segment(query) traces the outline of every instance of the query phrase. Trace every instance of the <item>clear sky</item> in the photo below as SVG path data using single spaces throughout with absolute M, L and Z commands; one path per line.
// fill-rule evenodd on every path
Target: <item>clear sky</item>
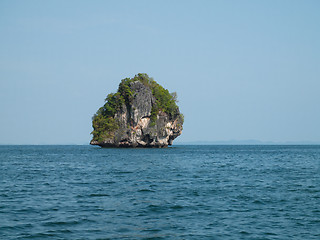
M 320 141 L 320 0 L 289 0 L 241 1 L 235 0 L 203 1 L 170 1 L 84 1 L 0 0 L 0 144 L 79 144 L 90 143 L 91 117 L 103 103 L 107 94 L 116 91 L 121 79 L 145 72 L 170 91 L 177 91 L 180 109 L 185 115 L 184 132 L 175 142 L 241 140 L 252 139 L 281 142 L 290 141 Z

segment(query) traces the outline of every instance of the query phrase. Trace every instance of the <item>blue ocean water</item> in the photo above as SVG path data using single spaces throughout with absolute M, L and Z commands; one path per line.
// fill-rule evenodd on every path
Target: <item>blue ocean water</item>
M 90 146 L 0 146 L 0 239 L 291 239 L 320 239 L 320 146 L 177 146 L 165 149 L 106 149 Z

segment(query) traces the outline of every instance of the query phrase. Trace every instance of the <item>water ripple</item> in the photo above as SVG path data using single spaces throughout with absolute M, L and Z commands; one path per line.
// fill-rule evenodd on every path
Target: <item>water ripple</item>
M 102 149 L 89 146 L 0 146 L 0 239 L 195 239 L 285 239 L 320 239 L 320 146 L 181 146 L 165 149 Z

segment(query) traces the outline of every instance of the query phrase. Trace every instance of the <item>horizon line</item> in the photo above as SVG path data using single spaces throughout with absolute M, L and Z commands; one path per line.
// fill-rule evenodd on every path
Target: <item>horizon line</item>
M 320 145 L 320 142 L 316 141 L 289 141 L 281 142 L 271 141 L 249 140 L 231 140 L 227 141 L 186 141 L 173 143 L 172 146 L 177 145 Z M 0 143 L 0 146 L 90 146 L 90 143 L 13 143 L 15 144 L 9 143 Z

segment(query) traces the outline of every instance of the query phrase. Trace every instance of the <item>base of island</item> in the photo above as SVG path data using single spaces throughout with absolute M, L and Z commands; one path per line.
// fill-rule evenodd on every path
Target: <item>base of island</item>
M 103 142 L 91 141 L 90 144 L 93 145 L 97 145 L 103 148 L 167 148 L 167 147 L 172 144 L 166 144 L 157 143 L 147 144 L 132 143 L 124 142 L 120 142 L 116 144 L 114 143 Z

